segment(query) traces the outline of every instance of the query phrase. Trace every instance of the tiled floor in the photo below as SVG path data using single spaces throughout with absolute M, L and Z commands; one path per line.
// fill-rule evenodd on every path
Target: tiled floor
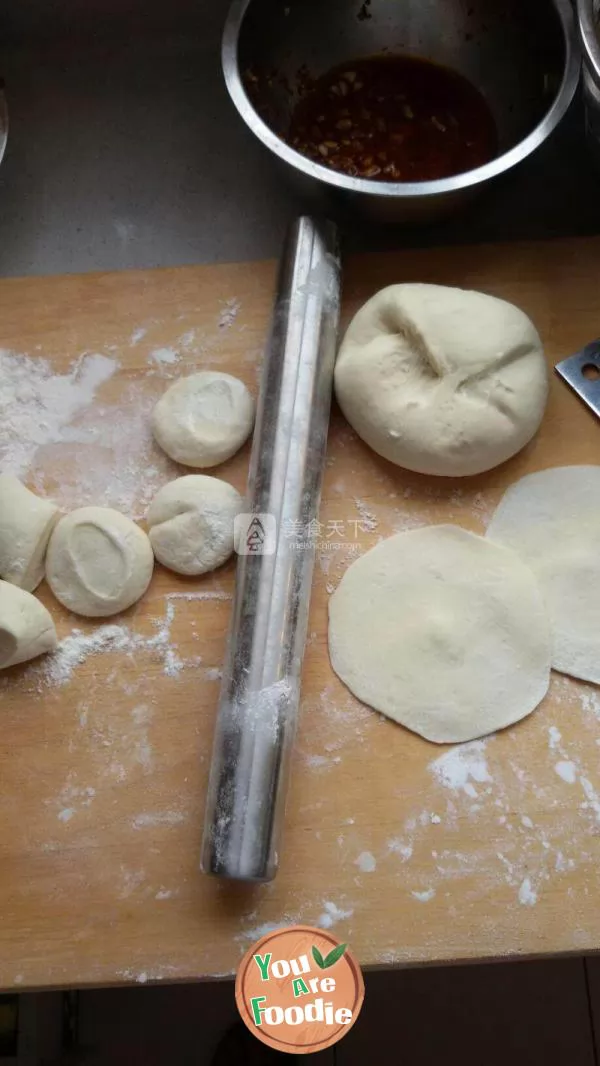
M 310 1059 L 317 1066 L 400 1066 L 455 1066 L 600 1066 L 600 959 L 570 959 L 554 961 L 368 973 L 364 1009 L 357 1024 L 336 1048 Z M 30 1036 L 22 1066 L 187 1066 L 264 1066 L 289 1058 L 268 1051 L 238 1023 L 231 982 L 215 984 L 80 992 L 79 1000 L 79 1048 L 67 1053 L 57 1048 L 56 997 L 31 997 L 28 1026 L 34 1021 L 35 1038 Z

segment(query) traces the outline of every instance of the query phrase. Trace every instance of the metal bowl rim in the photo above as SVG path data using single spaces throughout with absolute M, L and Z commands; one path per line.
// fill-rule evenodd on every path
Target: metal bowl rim
M 597 79 L 600 79 L 600 42 L 598 38 L 598 26 L 594 18 L 593 0 L 577 0 L 577 10 L 580 34 L 580 38 L 582 45 L 585 59 L 593 71 Z
M 8 140 L 9 123 L 8 108 L 5 95 L 2 89 L 0 87 L 0 162 L 1 164 L 5 152 Z
M 580 75 L 581 55 L 578 43 L 574 16 L 570 0 L 552 0 L 560 20 L 565 46 L 565 62 L 560 86 L 549 110 L 533 130 L 515 146 L 483 166 L 447 178 L 430 181 L 407 183 L 385 183 L 359 178 L 354 178 L 316 163 L 295 150 L 273 132 L 254 108 L 245 90 L 239 69 L 238 58 L 238 43 L 244 19 L 252 0 L 233 0 L 228 13 L 223 33 L 221 59 L 225 82 L 232 100 L 245 123 L 267 148 L 292 167 L 310 177 L 328 185 L 350 192 L 385 198 L 405 198 L 434 196 L 458 191 L 486 181 L 508 170 L 524 159 L 543 143 L 561 120 L 573 99 Z

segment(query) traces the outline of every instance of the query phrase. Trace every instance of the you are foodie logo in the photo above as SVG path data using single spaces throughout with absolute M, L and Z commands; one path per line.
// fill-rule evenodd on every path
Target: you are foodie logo
M 328 932 L 307 926 L 290 926 L 267 934 L 247 952 L 239 966 L 236 983 L 236 1001 L 243 1021 L 259 1040 L 280 1051 L 296 1054 L 317 1052 L 334 1044 L 347 1033 L 358 1017 L 364 998 L 364 984 L 360 968 L 346 943 L 339 943 Z

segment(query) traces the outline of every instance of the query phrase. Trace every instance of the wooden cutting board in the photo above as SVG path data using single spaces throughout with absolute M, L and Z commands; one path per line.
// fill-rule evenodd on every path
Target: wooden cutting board
M 506 486 L 528 472 L 549 466 L 600 461 L 600 424 L 555 377 L 547 415 L 538 438 L 517 459 L 486 475 L 467 480 L 436 480 L 402 472 L 367 450 L 335 411 L 331 428 L 297 741 L 280 873 L 273 884 L 258 887 L 219 883 L 198 873 L 205 791 L 234 572 L 233 564 L 207 578 L 186 581 L 159 568 L 142 603 L 99 626 L 63 612 L 44 586 L 38 593 L 53 612 L 62 642 L 59 656 L 2 674 L 0 754 L 0 986 L 4 988 L 184 980 L 232 973 L 243 951 L 269 926 L 294 921 L 326 926 L 351 945 L 365 965 L 419 963 L 600 949 L 600 915 L 597 905 L 600 859 L 600 691 L 555 674 L 548 698 L 528 720 L 486 741 L 451 749 L 434 746 L 358 704 L 330 671 L 326 642 L 327 600 L 352 558 L 394 531 L 447 520 L 481 532 Z M 260 263 L 0 282 L 0 341 L 3 375 L 18 385 L 8 422 L 0 426 L 0 456 L 29 468 L 28 483 L 54 493 L 66 509 L 95 500 L 140 516 L 156 487 L 181 472 L 154 449 L 148 433 L 149 410 L 171 378 L 208 366 L 238 374 L 254 390 L 273 297 L 274 263 Z M 552 364 L 600 333 L 600 239 L 562 242 L 417 251 L 354 259 L 345 265 L 344 320 L 373 292 L 391 282 L 418 280 L 478 288 L 519 303 L 537 322 Z M 247 449 L 215 473 L 244 489 Z M 23 435 L 18 450 L 9 426 Z

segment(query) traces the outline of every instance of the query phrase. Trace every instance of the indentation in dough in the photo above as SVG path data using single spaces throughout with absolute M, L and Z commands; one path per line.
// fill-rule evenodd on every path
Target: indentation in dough
M 54 595 L 67 608 L 86 617 L 103 617 L 126 609 L 138 600 L 145 592 L 151 579 L 154 559 L 150 542 L 146 534 L 129 518 L 110 508 L 88 507 L 75 510 L 60 520 L 51 538 L 47 556 L 47 578 Z
M 234 550 L 234 523 L 243 506 L 242 497 L 229 483 L 207 475 L 187 475 L 163 486 L 149 508 L 147 518 L 150 539 L 156 558 L 164 565 L 178 573 L 192 575 L 205 573 L 225 563 Z
M 192 406 L 193 414 L 196 419 L 214 421 L 230 421 L 234 407 L 231 389 L 228 383 L 223 381 L 218 381 L 207 384 L 201 391 L 194 394 Z
M 510 458 L 529 442 L 539 426 L 547 402 L 548 374 L 541 341 L 532 322 L 519 308 L 487 294 L 434 285 L 402 284 L 385 288 L 365 304 L 351 321 L 339 351 L 335 369 L 335 395 L 346 418 L 365 442 L 379 454 L 402 467 L 425 474 L 443 476 L 468 476 L 486 471 Z
M 130 569 L 121 544 L 111 532 L 91 524 L 81 524 L 73 530 L 69 539 L 69 547 L 77 576 L 88 590 L 100 598 L 110 599 L 119 592 L 129 575 Z
M 170 386 L 155 406 L 152 417 L 153 434 L 157 442 L 172 459 L 185 465 L 202 469 L 217 465 L 234 455 L 251 433 L 254 420 L 254 401 L 244 383 L 238 379 L 219 372 L 201 371 L 186 378 L 179 379 Z

